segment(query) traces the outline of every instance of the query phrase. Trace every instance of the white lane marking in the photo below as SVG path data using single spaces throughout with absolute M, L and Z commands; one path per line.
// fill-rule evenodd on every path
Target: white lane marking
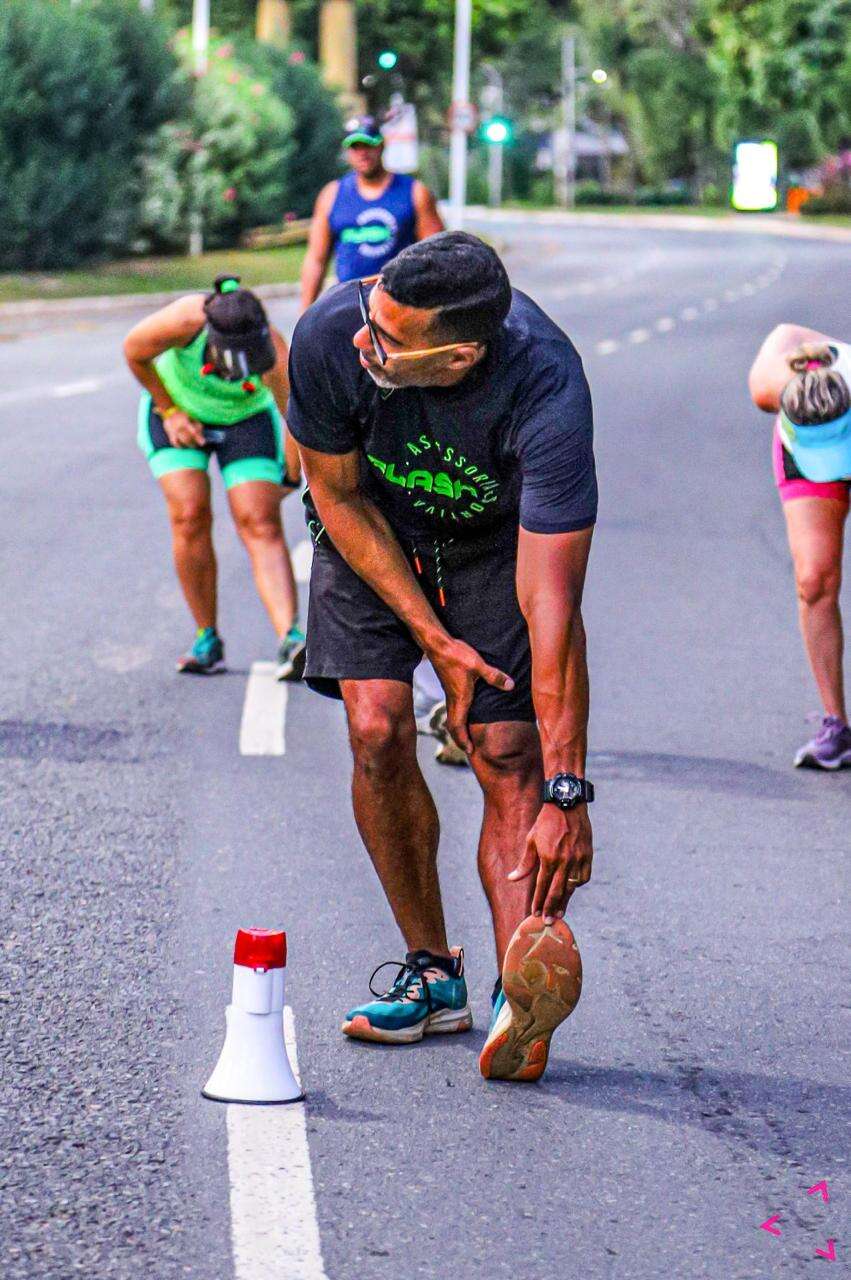
M 227 1105 L 228 1155 L 232 1241 L 236 1280 L 327 1280 L 322 1258 L 304 1107 L 302 1102 L 277 1107 Z M 300 1080 L 292 1009 L 288 1005 L 284 1011 L 284 1035 L 293 1072 Z
M 645 328 L 637 328 L 630 332 L 628 339 L 631 344 L 639 344 L 647 341 L 651 336 L 650 331 Z
M 690 306 L 683 309 L 680 313 L 682 319 L 686 321 L 692 321 L 698 318 L 699 314 L 700 314 L 699 309 L 693 306 Z
M 755 288 L 753 284 L 747 281 L 742 287 L 741 293 L 746 296 L 751 296 L 755 292 Z
M 291 554 L 294 575 L 297 583 L 307 583 L 310 579 L 313 557 L 313 547 L 310 539 L 304 539 L 297 544 Z
M 239 750 L 242 755 L 253 756 L 282 756 L 285 751 L 285 717 L 287 698 L 287 685 L 275 679 L 275 662 L 253 662 L 246 687 L 239 738 Z
M 675 327 L 675 320 L 671 317 L 661 317 L 655 321 L 655 327 L 660 333 L 669 332 Z
M 612 339 L 608 339 L 597 342 L 595 350 L 600 355 L 608 355 L 614 353 L 619 349 L 619 345 L 618 341 Z
M 87 378 L 73 382 L 57 385 L 52 388 L 51 393 L 55 398 L 61 398 L 92 393 L 100 389 L 101 383 L 98 378 Z
M 735 288 L 729 288 L 724 291 L 724 299 L 729 302 L 737 300 L 740 295 L 740 291 Z

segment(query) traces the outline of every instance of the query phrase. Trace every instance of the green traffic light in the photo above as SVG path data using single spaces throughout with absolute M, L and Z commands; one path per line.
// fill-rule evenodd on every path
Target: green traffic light
M 512 128 L 511 124 L 508 120 L 498 117 L 494 117 L 485 124 L 483 131 L 484 137 L 488 142 L 498 144 L 506 144 L 511 140 L 512 132 Z
M 398 61 L 398 56 L 396 52 L 391 50 L 383 50 L 378 56 L 377 60 L 379 67 L 383 70 L 392 70 L 396 65 Z

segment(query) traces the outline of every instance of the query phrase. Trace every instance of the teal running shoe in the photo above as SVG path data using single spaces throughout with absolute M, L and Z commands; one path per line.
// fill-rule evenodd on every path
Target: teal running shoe
M 199 628 L 190 652 L 180 657 L 176 665 L 178 673 L 205 675 L 213 674 L 225 670 L 223 641 L 214 628 Z
M 472 1028 L 472 1017 L 468 1001 L 462 948 L 452 948 L 452 963 L 423 949 L 408 953 L 405 962 L 385 962 L 373 972 L 369 985 L 376 1001 L 353 1008 L 347 1013 L 342 1025 L 343 1032 L 352 1038 L 383 1043 L 410 1043 L 419 1041 L 427 1034 L 461 1032 Z M 377 974 L 386 965 L 398 964 L 399 971 L 390 989 L 384 995 L 376 992 L 372 984 Z
M 295 622 L 280 643 L 277 654 L 276 680 L 281 681 L 298 681 L 302 679 L 305 665 L 306 653 L 306 638 L 304 633 Z

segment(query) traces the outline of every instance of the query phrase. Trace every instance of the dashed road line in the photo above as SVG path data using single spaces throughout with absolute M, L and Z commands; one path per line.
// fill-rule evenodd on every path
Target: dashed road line
M 239 737 L 239 751 L 244 756 L 282 756 L 285 752 L 285 719 L 287 700 L 287 685 L 275 679 L 276 663 L 257 661 L 252 664 L 246 687 Z
M 651 336 L 650 330 L 644 328 L 636 328 L 629 333 L 628 340 L 631 344 L 640 344 L 649 340 Z
M 618 341 L 612 339 L 608 339 L 597 342 L 595 350 L 600 355 L 608 355 L 614 353 L 619 349 L 620 345 Z
M 228 1105 L 226 1115 L 232 1245 L 236 1280 L 256 1280 L 261 1276 L 269 1280 L 327 1280 L 322 1256 L 310 1159 L 304 1102 L 278 1106 Z M 300 1080 L 294 1022 L 291 1007 L 284 1009 L 284 1036 L 295 1077 Z
M 691 321 L 695 320 L 699 317 L 700 313 L 699 309 L 694 306 L 689 306 L 682 309 L 680 313 L 681 318 L 685 321 Z
M 101 380 L 97 378 L 87 378 L 73 382 L 57 385 L 52 388 L 51 395 L 56 398 L 64 398 L 79 395 L 89 394 L 101 388 Z
M 670 332 L 675 326 L 674 318 L 666 316 L 667 317 L 661 317 L 655 321 L 655 327 L 657 331 L 661 333 Z

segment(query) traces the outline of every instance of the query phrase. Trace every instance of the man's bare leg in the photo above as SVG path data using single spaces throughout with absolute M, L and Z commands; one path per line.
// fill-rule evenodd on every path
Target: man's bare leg
M 347 716 L 354 763 L 352 791 L 355 820 L 409 951 L 425 949 L 437 955 L 449 956 L 437 869 L 439 826 L 437 811 L 418 764 L 411 687 L 403 682 L 390 680 L 340 681 Z
M 507 946 L 519 923 L 529 914 L 534 878 L 514 882 L 507 879 L 508 873 L 516 867 L 524 850 L 527 836 L 540 810 L 543 775 L 538 731 L 535 724 L 513 721 L 470 726 L 475 747 L 471 763 L 484 794 L 484 813 L 478 852 L 479 874 L 491 909 L 498 966 L 501 971 Z

